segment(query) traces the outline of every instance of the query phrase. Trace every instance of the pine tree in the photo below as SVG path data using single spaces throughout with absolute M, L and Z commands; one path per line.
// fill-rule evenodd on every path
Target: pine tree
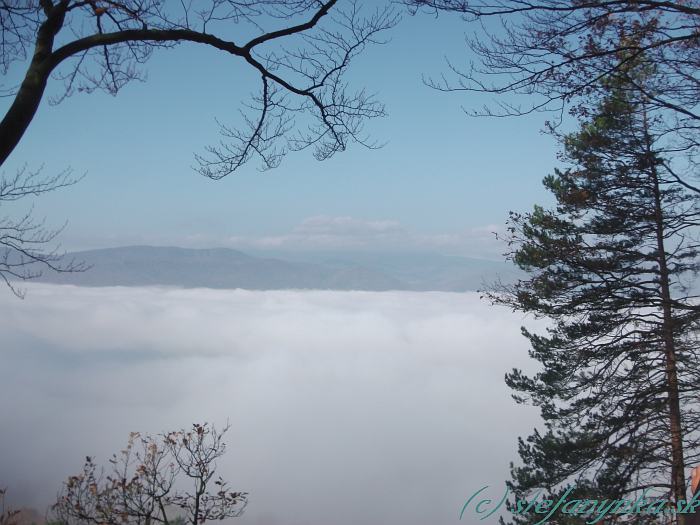
M 555 502 L 571 488 L 568 499 L 636 499 L 647 488 L 647 499 L 653 494 L 675 502 L 686 498 L 685 468 L 687 461 L 698 462 L 700 419 L 697 394 L 700 384 L 700 352 L 695 338 L 699 313 L 689 289 L 697 269 L 698 244 L 693 237 L 700 217 L 697 195 L 684 187 L 675 173 L 673 151 L 646 111 L 646 101 L 617 78 L 606 78 L 607 95 L 584 111 L 580 131 L 561 137 L 567 167 L 545 177 L 544 184 L 557 200 L 553 210 L 537 206 L 528 214 L 511 213 L 508 226 L 509 256 L 528 276 L 511 286 L 496 286 L 487 294 L 493 301 L 552 321 L 545 335 L 523 330 L 531 345 L 530 355 L 541 364 L 541 371 L 530 377 L 515 369 L 505 377 L 516 401 L 540 407 L 545 428 L 518 442 L 522 466 L 511 466 L 512 480 L 507 483 L 516 499 L 530 497 L 539 489 Z M 630 515 L 617 518 L 635 523 L 674 521 L 683 525 L 683 516 Z M 514 524 L 538 523 L 544 516 L 531 512 L 512 515 Z M 584 523 L 586 519 L 557 512 L 548 523 Z M 639 82 L 648 73 L 638 66 L 632 66 Z M 516 501 L 509 502 L 510 510 L 517 510 Z

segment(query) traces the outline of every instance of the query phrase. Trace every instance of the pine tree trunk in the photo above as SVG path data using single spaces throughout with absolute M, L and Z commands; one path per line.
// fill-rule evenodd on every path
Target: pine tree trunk
M 664 238 L 664 221 L 660 185 L 657 169 L 652 159 L 651 171 L 652 176 L 655 207 L 655 215 L 657 258 L 663 318 L 662 325 L 662 334 L 665 356 L 665 365 L 671 438 L 671 484 L 673 497 L 678 501 L 686 499 L 685 472 L 681 414 L 679 396 L 676 348 L 674 336 L 674 323 L 671 303 L 670 282 Z M 645 131 L 649 160 L 653 157 L 645 114 Z M 677 514 L 679 525 L 686 525 L 685 514 Z

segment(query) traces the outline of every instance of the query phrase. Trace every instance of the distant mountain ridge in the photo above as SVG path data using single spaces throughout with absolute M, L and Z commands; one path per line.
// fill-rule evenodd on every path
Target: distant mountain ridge
M 381 291 L 392 290 L 441 291 L 467 291 L 479 289 L 483 283 L 500 278 L 510 280 L 515 274 L 515 269 L 503 262 L 425 254 L 330 253 L 301 255 L 297 254 L 253 255 L 229 248 L 198 249 L 146 246 L 129 246 L 68 253 L 65 258 L 84 262 L 92 266 L 88 271 L 77 273 L 58 273 L 46 271 L 35 281 L 86 286 L 147 286 L 151 285 L 262 290 L 295 289 L 355 290 Z

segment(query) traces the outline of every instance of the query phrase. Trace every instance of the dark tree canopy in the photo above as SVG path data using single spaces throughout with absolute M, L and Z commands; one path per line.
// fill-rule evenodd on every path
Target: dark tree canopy
M 144 64 L 156 50 L 189 41 L 231 55 L 231 67 L 250 67 L 260 78 L 260 92 L 249 104 L 243 129 L 222 126 L 223 142 L 197 157 L 200 171 L 210 178 L 222 178 L 256 156 L 265 168 L 276 167 L 286 151 L 312 148 L 317 159 L 326 159 L 355 141 L 372 147 L 362 128 L 366 120 L 384 115 L 384 107 L 362 88 L 351 89 L 343 77 L 353 58 L 369 44 L 380 42 L 382 32 L 395 24 L 397 18 L 389 7 L 363 6 L 356 0 L 199 0 L 195 1 L 153 0 L 7 0 L 0 2 L 0 66 L 5 74 L 14 63 L 28 64 L 21 85 L 7 93 L 13 100 L 0 125 L 0 165 L 5 162 L 33 119 L 51 76 L 64 83 L 65 91 L 54 102 L 74 93 L 101 90 L 114 94 L 132 80 L 142 78 Z
M 575 497 L 601 500 L 638 497 L 645 488 L 674 502 L 686 499 L 685 464 L 700 461 L 700 412 L 697 407 L 697 386 L 700 382 L 700 354 L 697 343 L 698 318 L 692 286 L 698 267 L 697 227 L 700 214 L 697 194 L 680 183 L 667 167 L 675 152 L 664 147 L 663 124 L 646 109 L 652 102 L 627 86 L 627 78 L 633 76 L 641 86 L 654 73 L 630 62 L 625 73 L 604 78 L 600 87 L 608 92 L 602 99 L 592 98 L 579 132 L 561 136 L 567 167 L 543 179 L 558 204 L 552 210 L 537 206 L 528 214 L 512 213 L 509 223 L 510 258 L 530 275 L 515 285 L 496 288 L 490 295 L 496 302 L 552 320 L 546 335 L 522 330 L 531 343 L 531 356 L 541 364 L 541 372 L 529 377 L 517 369 L 505 377 L 517 400 L 539 406 L 546 427 L 518 443 L 523 466 L 513 467 L 510 487 L 518 497 L 527 497 L 540 488 L 555 502 L 569 487 L 577 487 Z M 513 517 L 516 523 L 534 523 L 544 517 L 531 514 Z M 635 523 L 656 522 L 658 516 L 627 516 Z M 582 523 L 586 520 L 564 516 L 562 523 Z

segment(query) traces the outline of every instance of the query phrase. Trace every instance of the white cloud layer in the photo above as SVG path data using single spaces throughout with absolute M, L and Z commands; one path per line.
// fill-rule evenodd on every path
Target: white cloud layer
M 241 248 L 309 250 L 355 249 L 364 250 L 419 250 L 434 251 L 478 257 L 493 257 L 500 258 L 505 246 L 495 238 L 493 232 L 503 232 L 503 225 L 489 225 L 467 228 L 459 232 L 443 233 L 417 233 L 403 226 L 400 222 L 393 220 L 369 220 L 346 216 L 332 216 L 320 215 L 306 218 L 290 232 L 285 234 L 254 237 L 246 236 L 232 236 L 226 239 L 223 244 Z M 205 239 L 194 236 L 187 241 L 200 243 Z
M 39 506 L 50 502 L 62 480 L 79 469 L 86 453 L 104 462 L 124 445 L 129 431 L 160 432 L 203 421 L 232 423 L 228 452 L 218 468 L 234 489 L 251 492 L 250 505 L 238 524 L 333 525 L 381 524 L 436 525 L 456 523 L 462 504 L 473 491 L 489 483 L 500 496 L 510 460 L 516 460 L 516 437 L 528 433 L 537 422 L 535 409 L 514 405 L 502 376 L 514 366 L 530 368 L 525 340 L 519 334 L 520 316 L 487 306 L 476 294 L 195 290 L 140 288 L 85 288 L 30 284 L 26 301 L 0 293 L 3 403 L 0 439 L 0 486 L 9 486 L 13 501 Z

